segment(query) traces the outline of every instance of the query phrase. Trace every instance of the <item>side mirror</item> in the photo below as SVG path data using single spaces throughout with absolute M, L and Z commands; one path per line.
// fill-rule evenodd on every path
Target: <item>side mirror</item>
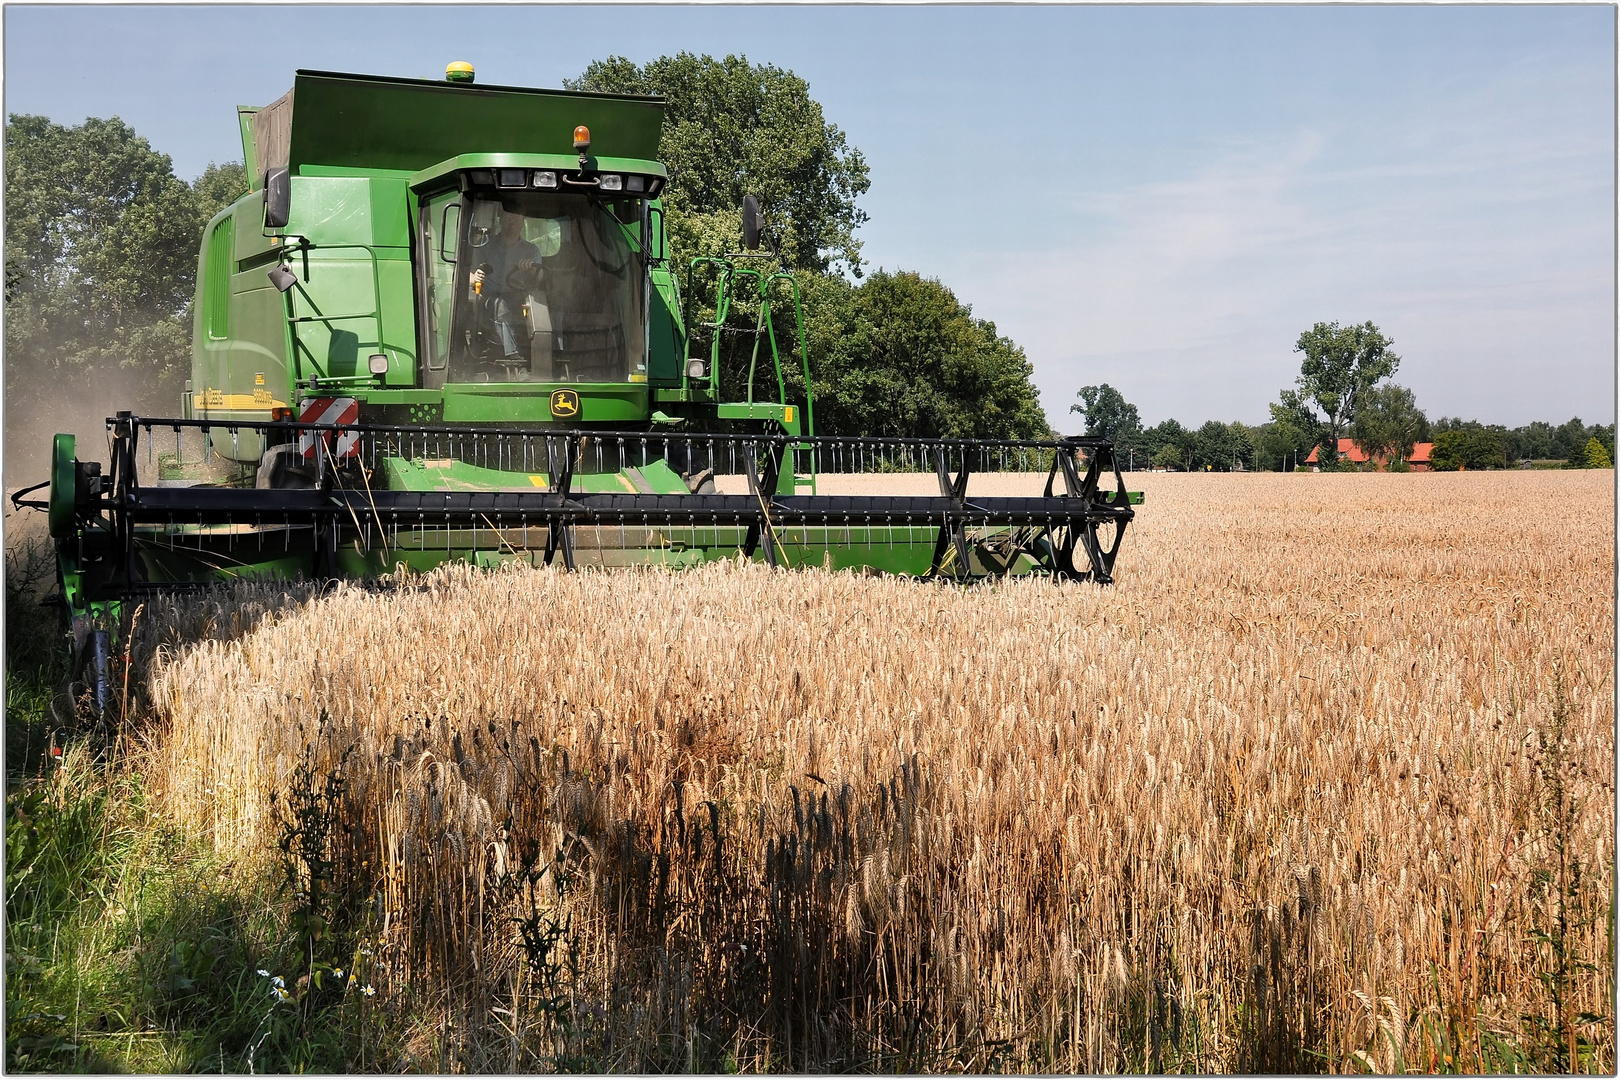
M 759 245 L 761 227 L 759 205 L 754 195 L 746 195 L 743 200 L 742 207 L 743 246 L 748 250 L 756 250 Z
M 290 210 L 290 173 L 286 166 L 268 169 L 265 179 L 265 207 L 264 224 L 267 229 L 277 229 L 285 227 L 288 223 Z

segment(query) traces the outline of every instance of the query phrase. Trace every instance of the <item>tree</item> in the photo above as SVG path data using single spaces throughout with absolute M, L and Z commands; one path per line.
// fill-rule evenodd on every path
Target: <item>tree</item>
M 857 287 L 839 278 L 799 274 L 804 293 L 817 431 L 825 433 L 986 438 L 1046 438 L 1052 434 L 1030 378 L 1033 370 L 1022 349 L 997 333 L 994 323 L 976 318 L 943 283 L 908 272 L 879 272 Z M 802 393 L 802 376 L 789 378 L 789 394 Z
M 1140 418 L 1136 406 L 1126 401 L 1121 393 L 1107 383 L 1097 386 L 1085 386 L 1078 393 L 1081 402 L 1070 405 L 1069 412 L 1083 414 L 1086 421 L 1086 434 L 1105 437 L 1118 443 L 1140 432 L 1141 428 Z
M 659 156 L 671 173 L 665 199 L 672 250 L 680 267 L 692 256 L 720 254 L 740 247 L 740 207 L 744 194 L 756 195 L 766 219 L 766 242 L 776 246 L 786 267 L 826 273 L 840 264 L 858 278 L 861 274 L 860 244 L 853 233 L 868 217 L 855 203 L 870 187 L 865 159 L 836 126 L 827 123 L 805 80 L 773 65 L 752 65 L 742 56 L 728 56 L 723 60 L 684 52 L 638 65 L 620 55 L 591 63 L 578 79 L 563 82 L 568 89 L 664 96 L 667 105 Z
M 1310 403 L 1296 390 L 1282 390 L 1278 402 L 1268 405 L 1272 420 L 1261 428 L 1256 443 L 1261 468 L 1287 470 L 1299 467 L 1309 455 L 1311 448 L 1321 443 L 1326 430 Z
M 1273 420 L 1251 430 L 1251 437 L 1255 450 L 1254 460 L 1256 469 L 1270 471 L 1289 471 L 1304 461 L 1316 440 L 1314 436 L 1286 421 Z
M 229 162 L 223 165 L 211 162 L 204 172 L 192 185 L 197 204 L 197 215 L 201 224 L 205 225 L 220 211 L 250 191 L 243 163 Z
M 660 95 L 667 103 L 659 155 L 671 174 L 664 198 L 674 266 L 684 273 L 691 257 L 739 250 L 740 205 L 745 194 L 757 196 L 765 218 L 764 242 L 793 273 L 803 301 L 816 427 L 819 433 L 1021 438 L 1051 435 L 1023 350 L 978 318 L 943 283 L 911 272 L 879 273 L 856 286 L 835 271 L 846 270 L 857 280 L 864 273 L 855 231 L 867 218 L 855 201 L 870 188 L 865 159 L 825 117 L 804 79 L 774 66 L 682 53 L 639 65 L 619 56 L 591 63 L 578 79 L 564 82 L 572 90 Z M 745 394 L 752 339 L 730 334 L 721 347 L 721 383 Z M 681 280 L 693 326 L 713 318 L 713 275 L 699 272 Z M 779 342 L 794 341 L 793 309 L 784 291 L 773 293 L 773 317 Z M 784 376 L 790 399 L 804 400 L 802 367 L 791 352 L 784 355 Z M 750 324 L 758 308 L 740 297 L 733 304 L 732 325 Z
M 77 127 L 62 127 L 44 117 L 12 114 L 6 128 L 5 396 L 9 419 L 54 416 L 64 402 L 81 401 L 119 381 L 128 384 L 127 408 L 160 408 L 173 402 L 189 358 L 189 316 L 202 223 L 195 192 L 173 173 L 171 161 L 118 119 L 89 119 Z M 8 423 L 8 438 L 22 435 Z
M 1186 468 L 1189 463 L 1177 444 L 1166 442 L 1152 455 L 1151 464 L 1156 468 L 1162 468 L 1174 470 Z
M 1440 471 L 1453 471 L 1461 469 L 1475 469 L 1502 468 L 1506 464 L 1504 448 L 1499 433 L 1475 421 L 1452 421 L 1446 426 L 1437 425 L 1430 456 L 1431 467 Z
M 1194 435 L 1173 418 L 1169 418 L 1157 425 L 1141 432 L 1137 445 L 1143 456 L 1149 459 L 1154 467 L 1173 468 L 1190 468 L 1192 463 Z
M 1324 460 L 1337 460 L 1338 441 L 1354 417 L 1362 395 L 1380 380 L 1394 374 L 1401 359 L 1389 349 L 1392 344 L 1372 322 L 1342 327 L 1336 322 L 1318 323 L 1298 338 L 1294 351 L 1304 353 L 1298 384 L 1300 401 L 1314 404 L 1325 416 Z
M 1231 471 L 1238 466 L 1247 467 L 1253 456 L 1253 445 L 1242 425 L 1211 420 L 1202 425 L 1192 436 L 1191 466 L 1216 471 Z
M 1391 465 L 1409 458 L 1417 442 L 1421 441 L 1428 428 L 1427 419 L 1415 404 L 1415 397 L 1409 389 L 1393 384 L 1366 389 L 1350 427 L 1351 436 L 1370 457 L 1384 456 Z
M 1595 469 L 1606 469 L 1613 468 L 1613 461 L 1609 451 L 1597 437 L 1593 436 L 1589 438 L 1583 451 L 1584 459 L 1584 467 Z

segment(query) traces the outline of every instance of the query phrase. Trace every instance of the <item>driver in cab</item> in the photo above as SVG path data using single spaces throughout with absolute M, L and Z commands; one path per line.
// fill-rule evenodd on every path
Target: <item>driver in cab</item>
M 521 237 L 525 218 L 521 213 L 504 209 L 500 212 L 498 233 L 481 253 L 481 263 L 471 274 L 472 291 L 486 300 L 500 346 L 502 360 L 515 364 L 527 363 L 527 359 L 519 349 L 519 326 L 524 294 L 538 283 L 541 254 L 537 246 Z

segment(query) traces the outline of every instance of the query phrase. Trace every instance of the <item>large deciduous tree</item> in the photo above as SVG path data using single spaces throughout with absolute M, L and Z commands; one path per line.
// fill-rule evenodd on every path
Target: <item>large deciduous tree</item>
M 1137 444 L 1143 455 L 1153 466 L 1167 468 L 1191 468 L 1195 435 L 1173 418 L 1169 418 L 1156 425 L 1143 431 Z
M 1422 440 L 1428 429 L 1427 419 L 1417 406 L 1412 390 L 1393 384 L 1366 389 L 1350 426 L 1351 437 L 1370 457 L 1384 456 L 1392 466 L 1410 457 L 1417 442 Z
M 9 448 L 28 452 L 12 436 L 40 439 L 38 429 L 78 403 L 104 401 L 131 408 L 171 409 L 188 366 L 191 304 L 202 224 L 228 194 L 239 194 L 241 166 L 210 167 L 196 190 L 174 175 L 170 159 L 119 119 L 91 119 L 71 128 L 38 116 L 12 114 L 6 125 L 5 391 Z
M 1118 443 L 1128 440 L 1141 431 L 1140 415 L 1135 405 L 1127 401 L 1119 391 L 1106 383 L 1099 386 L 1085 386 L 1078 392 L 1079 402 L 1071 405 L 1069 412 L 1083 414 L 1086 422 L 1086 434 L 1103 436 Z
M 1441 471 L 1499 468 L 1506 466 L 1505 453 L 1501 432 L 1478 422 L 1443 419 L 1436 427 L 1430 458 L 1432 468 Z
M 1254 459 L 1255 447 L 1250 429 L 1240 423 L 1228 423 L 1212 420 L 1202 425 L 1193 435 L 1193 465 L 1215 471 L 1232 471 L 1251 467 Z
M 1401 358 L 1391 350 L 1392 343 L 1372 322 L 1342 327 L 1336 322 L 1317 323 L 1297 340 L 1295 351 L 1305 354 L 1297 384 L 1299 389 L 1296 402 L 1312 404 L 1325 415 L 1323 450 L 1324 460 L 1337 460 L 1338 441 L 1353 420 L 1361 398 L 1372 386 L 1397 371 Z
M 249 191 L 249 186 L 243 164 L 239 162 L 229 162 L 222 165 L 211 162 L 202 175 L 191 185 L 197 204 L 197 215 L 202 224 L 206 224 L 213 216 Z
M 737 55 L 718 59 L 684 52 L 638 65 L 619 55 L 591 63 L 578 79 L 564 81 L 571 90 L 659 95 L 668 102 L 659 155 L 671 174 L 666 196 L 671 245 L 679 267 L 688 257 L 738 250 L 741 235 L 740 208 L 744 194 L 756 195 L 766 220 L 766 238 L 788 267 L 823 272 L 842 267 L 859 277 L 862 266 L 855 230 L 867 217 L 855 202 L 870 186 L 865 159 L 836 126 L 828 123 L 803 78 L 769 64 L 756 65 Z
M 815 420 L 818 432 L 982 438 L 1044 438 L 1052 434 L 1030 378 L 1033 369 L 1020 347 L 999 334 L 993 322 L 976 318 L 943 283 L 909 272 L 877 272 L 856 287 L 841 278 L 802 275 L 813 384 Z M 789 377 L 790 395 L 803 383 L 795 370 Z
M 870 188 L 865 160 L 810 96 L 808 84 L 792 72 L 731 55 L 722 60 L 683 52 L 639 65 L 620 56 L 597 61 L 566 86 L 576 90 L 660 95 L 667 103 L 660 155 L 671 175 L 664 195 L 673 266 L 683 275 L 681 283 L 696 352 L 709 351 L 702 324 L 714 315 L 714 273 L 704 268 L 688 274 L 689 258 L 737 251 L 741 242 L 740 205 L 745 194 L 757 196 L 764 216 L 764 243 L 792 273 L 802 297 L 817 432 L 832 434 L 1028 438 L 1051 435 L 1024 352 L 964 304 L 942 282 L 911 272 L 877 273 L 858 285 L 863 270 L 856 230 L 867 218 L 855 201 Z M 725 334 L 720 345 L 721 380 L 728 393 L 744 394 L 753 349 L 747 335 Z M 785 286 L 773 290 L 773 320 L 782 346 L 795 341 L 793 309 Z M 789 399 L 804 400 L 804 377 L 796 349 L 782 355 Z M 733 299 L 732 326 L 752 325 L 759 307 L 744 295 Z M 755 378 L 775 379 L 765 362 Z

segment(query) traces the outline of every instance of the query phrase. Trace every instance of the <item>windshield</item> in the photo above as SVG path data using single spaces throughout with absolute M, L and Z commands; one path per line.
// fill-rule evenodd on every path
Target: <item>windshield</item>
M 445 368 L 450 382 L 645 382 L 644 273 L 642 262 L 610 209 L 591 195 L 529 193 L 504 195 L 474 193 L 466 203 L 426 215 L 429 257 L 438 268 L 429 282 L 435 356 L 429 366 Z

